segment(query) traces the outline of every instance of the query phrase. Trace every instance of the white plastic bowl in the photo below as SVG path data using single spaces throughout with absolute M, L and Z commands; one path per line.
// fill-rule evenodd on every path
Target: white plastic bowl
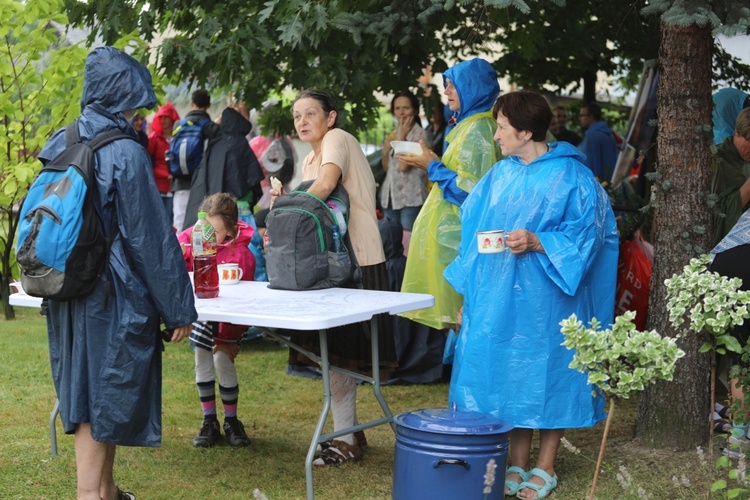
M 391 146 L 396 154 L 413 155 L 422 155 L 422 150 L 421 145 L 417 142 L 405 141 L 392 141 Z

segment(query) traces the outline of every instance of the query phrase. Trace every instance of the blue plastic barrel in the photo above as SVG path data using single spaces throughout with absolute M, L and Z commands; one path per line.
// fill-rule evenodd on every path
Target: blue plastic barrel
M 512 425 L 486 414 L 445 408 L 423 409 L 401 414 L 394 417 L 396 425 L 396 442 L 393 484 L 393 500 L 444 499 L 502 499 L 504 495 L 504 481 L 508 448 L 508 435 Z M 488 463 L 493 459 L 496 466 L 494 483 L 488 494 L 484 494 Z

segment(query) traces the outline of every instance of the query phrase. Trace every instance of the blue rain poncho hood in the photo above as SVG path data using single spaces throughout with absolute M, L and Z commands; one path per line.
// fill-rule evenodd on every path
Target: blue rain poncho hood
M 722 143 L 729 137 L 734 135 L 735 131 L 736 120 L 739 114 L 747 103 L 749 98 L 748 94 L 740 90 L 733 88 L 723 88 L 712 95 L 713 107 L 712 117 L 713 123 L 714 145 L 718 145 Z
M 112 239 L 108 265 L 91 294 L 69 302 L 50 301 L 47 318 L 51 366 L 65 432 L 74 433 L 77 423 L 90 422 L 93 439 L 103 443 L 139 446 L 158 446 L 161 441 L 161 353 L 163 346 L 159 332 L 161 322 L 167 328 L 189 325 L 197 319 L 192 288 L 178 243 L 156 187 L 149 154 L 138 141 L 136 132 L 121 112 L 154 105 L 155 100 L 149 72 L 131 57 L 111 47 L 101 47 L 91 52 L 87 59 L 84 83 L 84 106 L 78 126 L 83 143 L 106 131 L 117 130 L 137 140 L 119 139 L 96 151 L 93 190 L 94 201 L 100 213 L 104 236 Z M 43 163 L 57 156 L 65 147 L 65 129 L 60 129 L 45 145 L 39 156 Z
M 458 256 L 445 270 L 444 277 L 464 298 L 463 322 L 458 338 L 449 397 L 461 409 L 486 412 L 522 428 L 574 428 L 594 425 L 604 417 L 602 394 L 588 384 L 586 375 L 569 368 L 574 353 L 564 347 L 559 322 L 575 313 L 584 323 L 595 317 L 608 326 L 613 319 L 618 246 L 617 228 L 607 195 L 588 168 L 581 163 L 582 153 L 566 142 L 551 143 L 551 150 L 527 165 L 514 155 L 501 161 L 478 183 L 461 207 L 461 242 Z M 525 229 L 537 235 L 545 252 L 478 254 L 476 231 Z
M 448 69 L 443 75 L 443 82 L 446 87 L 448 79 L 452 82 L 458 96 L 461 110 L 453 114 L 458 122 L 474 114 L 491 110 L 500 92 L 496 71 L 488 62 L 480 58 L 476 58 L 460 63 Z

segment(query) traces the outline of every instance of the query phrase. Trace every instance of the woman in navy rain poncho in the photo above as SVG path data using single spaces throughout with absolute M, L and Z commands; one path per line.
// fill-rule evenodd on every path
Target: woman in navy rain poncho
M 506 493 L 525 498 L 545 497 L 557 484 L 553 461 L 565 429 L 593 426 L 604 418 L 604 396 L 587 382 L 587 376 L 568 367 L 574 353 L 561 345 L 564 339 L 558 323 L 574 313 L 585 322 L 595 317 L 607 326 L 613 320 L 618 241 L 616 224 L 607 195 L 582 161 L 583 155 L 567 142 L 545 144 L 545 135 L 552 116 L 548 102 L 538 93 L 523 91 L 500 96 L 493 109 L 498 126 L 495 136 L 505 156 L 473 189 L 461 208 L 462 235 L 459 255 L 446 269 L 444 277 L 464 297 L 463 322 L 458 339 L 449 397 L 459 408 L 489 413 L 515 426 L 510 436 L 510 465 L 506 479 Z M 487 230 L 507 230 L 507 252 L 478 254 L 476 232 Z M 540 449 L 535 468 L 531 469 L 530 451 L 533 429 L 540 429 Z
M 161 320 L 167 329 L 174 329 L 173 340 L 180 340 L 189 334 L 191 323 L 197 319 L 192 289 L 179 246 L 165 212 L 151 172 L 151 161 L 128 120 L 138 108 L 152 108 L 156 102 L 149 71 L 128 55 L 109 46 L 92 50 L 86 61 L 79 133 L 84 143 L 108 130 L 120 130 L 137 140 L 120 139 L 95 152 L 95 200 L 102 216 L 105 237 L 115 235 L 106 269 L 93 291 L 86 297 L 66 302 L 50 301 L 47 316 L 52 373 L 60 405 L 60 415 L 66 433 L 74 433 L 78 476 L 78 498 L 111 498 L 124 495 L 114 484 L 112 473 L 116 445 L 159 446 L 161 442 L 161 353 L 163 346 L 159 333 Z M 39 156 L 45 164 L 65 149 L 64 129 L 57 132 L 46 144 Z

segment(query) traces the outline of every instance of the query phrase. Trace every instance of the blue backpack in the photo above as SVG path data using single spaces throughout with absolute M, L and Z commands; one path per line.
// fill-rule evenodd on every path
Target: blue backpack
M 116 130 L 112 130 L 99 135 L 87 143 L 81 143 L 77 120 L 67 126 L 65 134 L 66 148 L 43 168 L 30 188 L 21 208 L 17 249 L 17 261 L 21 269 L 22 288 L 30 295 L 60 301 L 65 301 L 84 296 L 91 292 L 105 268 L 109 255 L 110 246 L 117 232 L 108 239 L 103 236 L 101 217 L 97 209 L 93 191 L 97 187 L 94 179 L 95 163 L 94 151 L 115 140 L 135 138 Z
M 194 122 L 186 117 L 177 122 L 177 126 L 174 130 L 173 136 L 170 146 L 168 162 L 169 172 L 173 177 L 182 178 L 187 178 L 191 176 L 198 167 L 202 159 L 204 151 L 204 137 L 202 131 L 204 125 L 210 121 L 207 117 Z

